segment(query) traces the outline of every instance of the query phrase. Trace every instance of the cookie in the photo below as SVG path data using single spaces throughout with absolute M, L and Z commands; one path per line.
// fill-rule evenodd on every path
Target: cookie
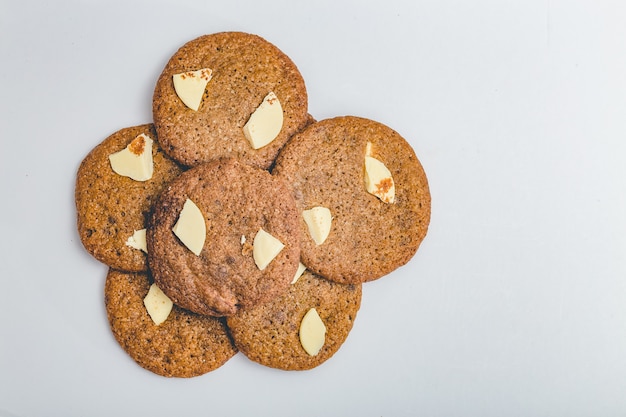
M 239 310 L 271 299 L 286 290 L 297 269 L 299 262 L 299 219 L 294 200 L 283 182 L 271 176 L 268 171 L 246 165 L 235 159 L 227 158 L 215 160 L 188 170 L 169 184 L 155 204 L 147 234 L 149 265 L 157 284 L 176 304 L 200 314 L 220 316 L 232 315 Z M 262 243 L 261 238 L 270 236 L 284 245 L 273 259 L 266 259 L 267 266 L 258 265 L 257 261 L 263 250 L 271 247 Z M 188 224 L 190 230 L 201 230 L 202 241 L 197 246 L 189 244 L 188 239 L 173 231 L 181 224 Z M 195 216 L 189 217 L 186 207 L 190 205 L 197 207 Z
M 341 284 L 327 280 L 306 270 L 301 277 L 290 287 L 287 293 L 271 301 L 248 310 L 243 310 L 227 318 L 227 324 L 236 345 L 240 351 L 253 361 L 269 367 L 285 370 L 306 370 L 319 366 L 333 356 L 343 344 L 352 328 L 361 302 L 361 284 Z M 300 340 L 300 328 L 304 317 L 311 309 L 315 309 L 326 329 L 321 349 L 314 355 L 307 353 Z
M 113 268 L 128 271 L 145 271 L 147 267 L 146 255 L 142 250 L 128 244 L 132 242 L 134 232 L 144 229 L 153 202 L 166 184 L 182 172 L 181 167 L 167 156 L 158 145 L 153 125 L 147 124 L 121 129 L 108 137 L 98 145 L 84 158 L 77 171 L 75 187 L 75 200 L 77 215 L 77 227 L 81 242 L 87 251 L 98 260 Z M 114 172 L 109 156 L 123 150 L 142 133 L 153 141 L 152 146 L 153 174 L 150 179 L 139 181 Z
M 240 32 L 223 32 L 199 37 L 186 43 L 170 58 L 157 81 L 153 96 L 153 117 L 161 145 L 169 155 L 182 164 L 191 167 L 218 157 L 237 157 L 248 164 L 267 169 L 271 165 L 280 149 L 293 134 L 301 129 L 308 120 L 307 108 L 308 104 L 307 93 L 304 81 L 298 69 L 291 59 L 275 46 L 259 36 Z M 270 92 L 274 93 L 282 109 L 282 127 L 274 140 L 258 149 L 254 149 L 244 133 L 244 127 L 252 115 Z M 208 83 L 195 92 L 200 101 L 197 109 L 188 106 L 177 92 L 174 82 L 175 74 L 187 79 L 186 74 L 206 69 Z M 195 79 L 202 77 L 199 73 Z
M 405 264 L 412 258 L 426 234 L 430 219 L 430 193 L 425 172 L 409 143 L 396 132 L 379 122 L 351 116 L 323 120 L 313 124 L 292 138 L 277 158 L 273 174 L 287 183 L 301 213 L 320 206 L 328 213 L 325 220 L 318 215 L 315 221 L 325 221 L 328 233 L 323 243 L 314 240 L 316 230 L 311 230 L 303 214 L 300 222 L 302 262 L 315 273 L 340 283 L 357 283 L 375 280 Z M 382 198 L 368 191 L 366 177 L 372 178 L 384 171 L 383 164 L 391 177 L 380 181 Z M 366 171 L 366 156 L 377 159 L 379 166 Z M 385 202 L 386 193 L 394 190 L 393 200 Z
M 158 326 L 151 318 L 143 301 L 149 291 L 151 281 L 148 274 L 140 272 L 134 273 L 123 272 L 109 269 L 105 285 L 105 303 L 108 320 L 115 339 L 134 361 L 142 367 L 156 374 L 168 377 L 195 377 L 217 369 L 238 353 L 229 336 L 223 319 L 198 315 L 174 305 L 166 319 Z

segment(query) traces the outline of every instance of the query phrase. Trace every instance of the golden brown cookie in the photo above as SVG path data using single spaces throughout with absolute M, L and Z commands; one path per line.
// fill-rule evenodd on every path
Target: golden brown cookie
M 313 124 L 292 138 L 282 151 L 277 159 L 273 174 L 287 183 L 301 213 L 318 206 L 329 210 L 332 220 L 329 235 L 320 245 L 314 241 L 303 216 L 300 221 L 302 262 L 314 272 L 332 280 L 343 283 L 356 283 L 374 280 L 407 263 L 415 253 L 426 234 L 430 219 L 430 195 L 426 175 L 410 144 L 396 132 L 381 123 L 362 118 L 350 116 L 323 120 Z M 386 166 L 391 174 L 395 190 L 394 202 L 386 202 L 366 190 L 365 155 L 375 158 Z M 381 181 L 386 186 L 391 185 Z
M 289 138 L 303 127 L 307 120 L 307 94 L 304 80 L 292 60 L 275 46 L 259 36 L 240 32 L 222 32 L 199 37 L 186 43 L 170 58 L 156 84 L 153 97 L 153 115 L 160 143 L 167 153 L 185 166 L 194 166 L 218 157 L 237 157 L 251 165 L 268 169 L 280 149 Z M 283 109 L 283 124 L 277 137 L 267 145 L 255 150 L 244 134 L 244 126 L 252 114 L 270 92 L 274 92 Z M 203 69 L 211 70 L 198 110 L 188 107 L 178 95 L 174 86 L 173 76 Z
M 167 183 L 180 174 L 183 170 L 162 151 L 158 145 L 153 125 L 147 124 L 122 129 L 112 134 L 93 149 L 83 160 L 77 172 L 75 187 L 75 201 L 77 213 L 77 227 L 81 241 L 87 251 L 97 259 L 107 265 L 116 269 L 130 271 L 145 271 L 147 267 L 146 255 L 142 250 L 127 245 L 128 239 L 132 237 L 135 231 L 144 229 L 152 203 Z M 145 134 L 154 141 L 152 145 L 153 169 L 152 177 L 146 181 L 138 181 L 119 174 L 113 171 L 109 156 L 124 149 L 140 134 Z
M 227 318 L 227 324 L 237 347 L 250 359 L 265 366 L 286 370 L 304 370 L 313 368 L 323 363 L 335 354 L 347 338 L 353 326 L 361 301 L 361 284 L 339 284 L 305 271 L 298 281 L 291 285 L 287 293 L 271 301 L 247 310 L 243 310 Z M 326 331 L 322 346 L 318 353 L 314 355 L 306 352 L 300 340 L 300 329 L 303 318 L 313 307 L 325 326 Z
M 114 337 L 131 358 L 142 367 L 156 374 L 168 377 L 195 377 L 217 369 L 238 352 L 232 343 L 222 319 L 194 314 L 174 305 L 168 317 L 163 323 L 156 325 L 147 311 L 144 302 L 151 283 L 147 273 L 127 273 L 109 269 L 105 286 L 105 303 L 108 318 Z
M 269 300 L 286 290 L 297 269 L 299 261 L 299 221 L 295 203 L 284 183 L 264 170 L 246 165 L 231 158 L 215 160 L 188 170 L 169 184 L 156 203 L 147 234 L 149 265 L 157 284 L 175 303 L 196 313 L 220 316 L 233 314 L 240 309 Z M 197 255 L 174 230 L 180 219 L 187 200 L 193 202 L 200 212 L 200 220 L 190 228 L 199 231 L 203 226 L 205 239 Z M 279 240 L 284 246 L 266 267 L 259 266 L 255 260 L 255 250 L 262 250 L 264 245 L 255 243 L 255 238 L 265 235 L 261 230 Z

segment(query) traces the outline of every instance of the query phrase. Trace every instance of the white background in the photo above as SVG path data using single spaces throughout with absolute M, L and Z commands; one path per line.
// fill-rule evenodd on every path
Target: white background
M 626 414 L 626 11 L 624 1 L 573 0 L 461 1 L 243 1 L 0 1 L 0 231 L 0 417 L 149 415 L 154 416 L 622 416 Z M 74 179 L 79 163 L 94 146 L 117 129 L 151 121 L 151 93 L 164 63 L 179 46 L 201 34 L 235 29 L 260 34 L 294 59 L 308 84 L 310 112 L 318 119 L 348 114 L 372 118 L 393 127 L 412 144 L 429 177 L 432 196 L 432 220 L 428 235 L 410 264 L 364 287 L 363 302 L 352 333 L 339 352 L 322 366 L 307 372 L 283 372 L 256 365 L 239 354 L 215 372 L 189 380 L 161 378 L 137 366 L 114 341 L 106 320 L 102 293 L 106 269 L 83 250 L 75 230 Z

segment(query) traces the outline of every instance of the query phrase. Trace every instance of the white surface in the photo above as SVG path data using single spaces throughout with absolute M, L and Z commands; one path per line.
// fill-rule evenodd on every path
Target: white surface
M 0 1 L 0 189 L 2 204 L 0 335 L 0 416 L 255 415 L 264 416 L 615 416 L 626 414 L 626 27 L 626 6 L 620 1 L 577 0 L 347 2 L 333 1 L 88 1 L 30 2 Z M 171 53 L 195 36 L 224 30 L 241 30 L 263 35 L 292 57 L 307 80 L 311 113 L 319 119 L 346 114 L 373 118 L 397 130 L 412 143 L 429 176 L 433 202 L 430 232 L 412 262 L 389 276 L 365 286 L 362 307 L 350 337 L 336 356 L 315 370 L 295 374 L 253 364 L 240 354 L 214 373 L 189 380 L 166 379 L 142 370 L 116 345 L 106 322 L 102 293 L 106 268 L 86 255 L 76 234 L 73 191 L 76 167 L 89 150 L 116 129 L 150 121 L 152 86 Z

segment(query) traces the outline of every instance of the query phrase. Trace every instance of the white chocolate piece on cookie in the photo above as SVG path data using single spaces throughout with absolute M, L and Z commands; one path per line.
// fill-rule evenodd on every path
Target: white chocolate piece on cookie
M 206 226 L 202 212 L 192 200 L 187 199 L 184 204 L 177 221 L 172 230 L 184 245 L 196 255 L 199 256 L 205 243 L 206 235 Z
M 244 126 L 243 131 L 245 136 L 254 150 L 259 149 L 273 141 L 277 137 L 281 130 L 283 125 L 283 112 L 281 104 L 274 92 L 270 92 L 263 100 L 256 110 L 253 112 L 248 121 Z
M 367 192 L 377 197 L 382 201 L 386 203 L 394 203 L 395 199 L 395 186 L 391 172 L 389 170 L 384 163 L 372 156 L 372 144 L 367 141 L 365 156 L 365 175 L 364 179 Z
M 179 73 L 172 76 L 175 92 L 184 104 L 191 109 L 195 111 L 199 109 L 206 86 L 212 77 L 212 70 L 208 68 L 204 68 L 198 70 Z
M 146 229 L 136 230 L 126 241 L 126 245 L 135 249 L 137 249 L 147 253 L 146 233 Z
M 307 311 L 300 324 L 299 335 L 301 344 L 305 351 L 311 356 L 316 356 L 324 345 L 325 341 L 326 328 L 316 309 L 312 308 Z
M 152 149 L 153 139 L 142 133 L 132 140 L 126 148 L 118 152 L 109 155 L 110 164 L 113 171 L 120 175 L 128 177 L 136 181 L 146 181 L 152 178 L 154 168 L 153 164 Z
M 169 315 L 173 307 L 173 303 L 169 297 L 154 283 L 150 287 L 148 293 L 144 299 L 144 305 L 148 313 L 155 324 L 159 325 L 165 321 Z
M 332 224 L 332 217 L 329 208 L 318 206 L 302 212 L 302 216 L 308 228 L 310 236 L 319 247 L 327 238 L 330 232 Z
M 259 270 L 264 270 L 279 253 L 284 248 L 284 244 L 279 240 L 264 230 L 260 228 L 254 238 L 253 245 L 253 258 Z
M 306 269 L 306 268 L 302 262 L 299 262 L 298 268 L 291 283 L 291 284 L 295 284 L 302 275 Z

